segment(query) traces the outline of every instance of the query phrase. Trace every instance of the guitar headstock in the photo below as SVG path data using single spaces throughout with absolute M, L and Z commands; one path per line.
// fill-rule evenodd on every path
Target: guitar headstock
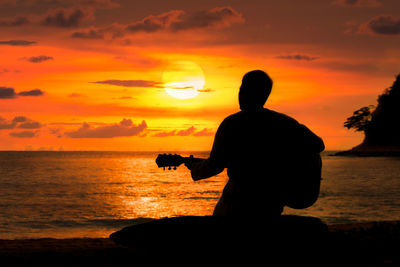
M 175 171 L 177 167 L 183 163 L 184 163 L 184 159 L 182 156 L 175 154 L 159 154 L 156 160 L 156 164 L 157 164 L 159 168 L 164 168 L 164 171 L 167 166 L 170 171 L 172 167 Z

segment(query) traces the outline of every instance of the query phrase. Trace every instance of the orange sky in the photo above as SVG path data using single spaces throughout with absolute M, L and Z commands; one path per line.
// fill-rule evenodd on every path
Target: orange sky
M 392 84 L 395 75 L 400 71 L 400 3 L 396 0 L 381 1 L 377 0 L 237 1 L 178 1 L 56 0 L 2 0 L 0 4 L 0 140 L 0 150 L 206 150 L 210 149 L 215 131 L 225 116 L 238 111 L 237 94 L 242 76 L 252 69 L 263 69 L 274 79 L 274 87 L 266 106 L 294 117 L 324 139 L 328 150 L 346 149 L 357 145 L 363 138 L 362 134 L 349 131 L 342 124 L 357 108 L 376 103 L 376 97 Z M 164 90 L 167 82 L 173 82 L 174 75 L 182 88 L 175 90 L 198 90 L 197 97 L 178 100 Z M 178 70 L 180 74 L 166 75 L 177 62 L 187 62 Z M 188 66 L 198 66 L 205 76 L 195 78 Z M 195 88 L 191 81 L 197 79 L 205 79 L 202 88 Z

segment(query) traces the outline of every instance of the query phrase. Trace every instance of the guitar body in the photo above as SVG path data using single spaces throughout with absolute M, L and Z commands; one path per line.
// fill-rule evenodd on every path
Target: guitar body
M 288 170 L 283 178 L 284 182 L 283 187 L 285 197 L 284 200 L 285 205 L 294 209 L 302 209 L 310 207 L 317 201 L 320 190 L 321 179 L 322 161 L 319 153 L 311 153 L 303 155 L 297 155 L 292 161 L 294 162 L 289 162 Z

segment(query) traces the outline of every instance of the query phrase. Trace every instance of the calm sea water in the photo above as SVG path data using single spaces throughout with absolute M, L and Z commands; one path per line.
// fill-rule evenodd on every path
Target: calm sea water
M 193 183 L 187 170 L 183 165 L 175 171 L 165 171 L 158 169 L 154 161 L 158 153 L 146 152 L 9 152 L 1 151 L 0 156 L 0 239 L 56 237 L 57 238 L 80 237 L 106 237 L 115 230 L 147 219 L 187 215 L 210 215 L 227 180 L 226 171 L 213 178 Z M 326 152 L 323 156 L 323 175 L 320 198 L 314 206 L 304 210 L 294 210 L 285 208 L 285 213 L 316 216 L 328 223 L 342 223 L 378 220 L 400 220 L 400 158 L 387 158 L 331 157 Z M 208 153 L 203 152 L 180 153 L 185 156 L 192 154 L 198 157 L 207 157 Z

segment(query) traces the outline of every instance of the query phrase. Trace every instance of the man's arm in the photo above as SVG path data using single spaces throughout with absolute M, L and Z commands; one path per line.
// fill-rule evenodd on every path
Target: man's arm
M 226 132 L 227 134 L 226 127 L 226 123 L 224 120 L 219 127 L 215 136 L 213 146 L 209 158 L 202 161 L 194 162 L 189 162 L 188 164 L 184 164 L 191 170 L 191 175 L 193 180 L 195 181 L 208 178 L 218 174 L 222 172 L 226 166 L 227 158 L 226 153 L 227 155 L 226 146 L 227 139 Z

